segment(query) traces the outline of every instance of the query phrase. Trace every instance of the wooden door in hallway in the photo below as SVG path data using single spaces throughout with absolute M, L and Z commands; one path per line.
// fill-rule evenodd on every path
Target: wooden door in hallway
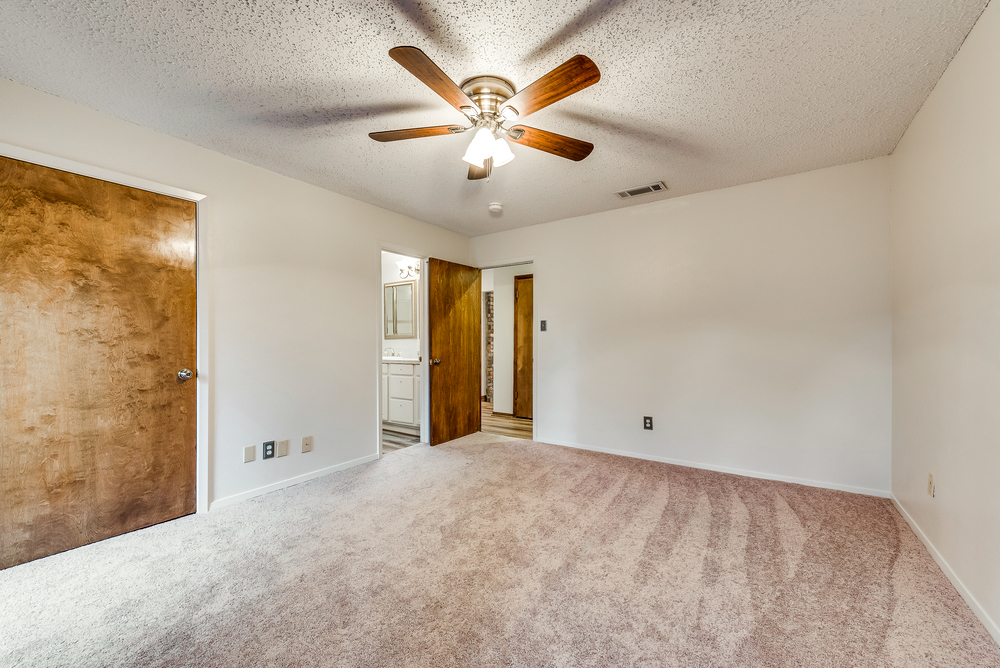
M 479 431 L 481 423 L 481 278 L 479 269 L 432 258 L 428 262 L 429 336 L 430 444 L 435 445 Z
M 196 203 L 12 159 L 0 157 L 0 500 L 0 569 L 185 515 L 195 511 L 196 449 L 196 382 L 182 380 L 178 371 L 196 368 Z
M 514 289 L 515 293 L 514 312 L 514 417 L 533 419 L 533 275 L 523 275 L 514 277 Z

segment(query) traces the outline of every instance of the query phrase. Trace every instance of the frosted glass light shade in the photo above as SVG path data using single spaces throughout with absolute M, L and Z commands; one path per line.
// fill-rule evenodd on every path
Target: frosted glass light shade
M 492 132 L 485 128 L 480 128 L 476 133 L 465 154 L 463 160 L 474 166 L 482 168 L 486 159 L 490 157 L 493 149 L 494 140 Z
M 492 145 L 492 156 L 494 160 L 493 167 L 496 168 L 504 165 L 512 161 L 515 157 L 504 138 L 500 137 L 495 140 Z

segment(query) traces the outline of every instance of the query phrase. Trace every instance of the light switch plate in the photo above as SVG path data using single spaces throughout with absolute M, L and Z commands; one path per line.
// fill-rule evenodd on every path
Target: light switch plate
M 252 445 L 244 447 L 243 452 L 243 462 L 247 463 L 251 462 L 255 460 L 255 446 Z
M 304 453 L 307 452 L 311 452 L 313 449 L 313 436 L 307 436 L 302 438 L 302 447 L 301 451 Z
M 540 331 L 547 331 L 547 321 L 545 320 L 541 320 L 540 323 Z
M 282 457 L 287 456 L 289 451 L 289 440 L 279 440 L 277 443 L 277 448 L 276 457 Z

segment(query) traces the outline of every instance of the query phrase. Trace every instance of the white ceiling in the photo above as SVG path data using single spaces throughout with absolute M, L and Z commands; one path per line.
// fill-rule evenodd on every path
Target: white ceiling
M 968 33 L 988 0 L 499 0 L 247 0 L 223 2 L 208 0 L 4 0 L 0 5 L 0 75 L 298 179 L 472 236 L 764 179 L 889 154 Z M 506 77 L 520 89 L 578 52 L 591 57 L 602 71 L 601 82 L 523 120 L 525 124 L 594 142 L 594 154 L 578 164 L 515 144 L 516 161 L 495 171 L 491 183 L 467 181 L 463 156 L 470 134 L 377 144 L 367 132 L 461 122 L 464 117 L 387 56 L 399 44 L 421 47 L 456 83 L 481 73 Z M 622 202 L 613 192 L 662 179 L 670 191 Z M 493 200 L 505 205 L 499 217 L 486 211 Z

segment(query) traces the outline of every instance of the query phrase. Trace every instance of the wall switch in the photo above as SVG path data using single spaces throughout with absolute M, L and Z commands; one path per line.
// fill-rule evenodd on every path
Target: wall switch
M 650 416 L 644 416 L 643 421 L 644 419 L 644 430 L 653 430 L 653 418 Z
M 246 446 L 243 450 L 243 462 L 247 463 L 251 462 L 255 460 L 255 446 Z
M 541 320 L 540 323 L 540 331 L 547 331 L 547 321 L 545 320 Z
M 301 451 L 304 453 L 307 452 L 311 452 L 313 449 L 313 436 L 307 436 L 302 438 L 302 447 Z
M 277 447 L 276 456 L 281 457 L 287 456 L 289 452 L 289 440 L 279 440 L 277 443 Z
M 275 441 L 268 441 L 263 443 L 263 459 L 267 459 L 275 457 Z
M 927 491 L 928 495 L 935 497 L 935 488 L 933 480 L 933 475 L 929 474 Z

